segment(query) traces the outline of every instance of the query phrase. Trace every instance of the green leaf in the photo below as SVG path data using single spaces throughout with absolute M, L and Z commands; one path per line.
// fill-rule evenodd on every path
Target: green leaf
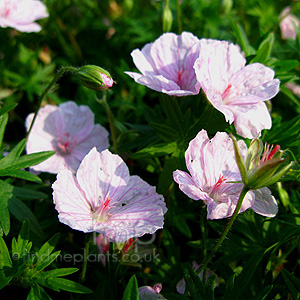
M 8 170 L 4 169 L 6 170 L 0 170 L 0 176 L 8 176 L 22 179 L 27 180 L 32 182 L 41 183 L 42 183 L 42 180 L 37 176 L 27 171 L 19 170 L 14 170 L 12 171 Z
M 243 29 L 240 24 L 236 23 L 230 18 L 229 19 L 229 20 L 233 30 L 233 32 L 237 40 L 237 43 L 240 45 L 246 56 L 247 58 L 247 56 L 255 54 L 255 51 L 253 47 L 251 47 L 246 35 Z
M 22 258 L 25 254 L 29 253 L 32 244 L 30 242 L 29 244 L 30 228 L 30 224 L 28 219 L 25 219 L 23 222 L 20 232 L 17 239 L 13 238 L 12 245 L 12 255 L 15 259 L 17 257 L 18 259 Z
M 178 134 L 176 130 L 170 126 L 169 125 L 154 123 L 152 123 L 148 124 L 152 127 L 157 134 L 158 135 L 166 142 L 168 143 L 171 142 L 176 141 L 178 137 Z
M 31 288 L 26 300 L 51 300 L 50 296 L 46 293 L 44 289 L 37 284 L 34 284 Z
M 177 143 L 175 142 L 171 142 L 173 143 L 164 143 L 158 144 L 151 146 L 145 148 L 137 152 L 132 155 L 131 156 L 132 159 L 138 159 L 152 157 L 157 157 L 166 155 L 175 152 L 177 148 Z
M 24 149 L 26 144 L 26 139 L 22 139 L 9 153 L 9 154 L 2 159 L 0 161 L 0 170 L 6 169 L 7 168 L 13 165 L 19 156 L 20 156 Z
M 234 284 L 236 276 L 235 272 L 234 274 L 231 275 L 227 281 L 226 287 L 224 295 L 224 300 L 230 300 L 235 298 L 233 298 L 234 288 Z
M 122 300 L 138 300 L 139 298 L 138 285 L 137 280 L 135 275 L 133 275 L 130 279 L 128 283 L 125 288 Z
M 1 180 L 0 181 L 0 226 L 6 236 L 9 233 L 10 229 L 10 216 L 9 214 L 8 203 L 12 196 L 13 198 L 12 190 L 13 192 L 13 186 Z
M 4 240 L 0 235 L 0 269 L 3 269 L 3 267 L 12 267 L 12 263 L 8 249 Z
M 38 270 L 43 270 L 49 261 L 49 257 L 52 252 L 59 241 L 60 235 L 61 234 L 57 233 L 49 239 L 45 244 L 43 244 L 39 251 L 37 253 L 38 259 L 37 266 L 36 266 Z
M 209 300 L 214 300 L 214 296 L 215 284 L 216 276 L 217 275 L 213 274 L 207 278 L 205 289 L 206 289 L 206 299 Z
M 67 279 L 61 278 L 52 277 L 50 278 L 49 278 L 45 281 L 47 285 L 44 286 L 47 286 L 49 288 L 56 290 L 56 291 L 63 290 L 76 293 L 84 294 L 93 293 L 90 289 L 75 282 Z M 41 283 L 41 284 L 45 285 L 42 283 Z
M 76 268 L 59 268 L 61 269 L 57 269 L 41 272 L 39 278 L 40 280 L 41 278 L 45 280 L 52 277 L 60 277 L 69 275 L 74 273 L 78 271 L 80 269 Z
M 205 292 L 205 288 L 203 283 L 192 267 L 189 263 L 185 263 L 183 266 L 183 270 L 184 278 L 186 285 L 186 286 L 192 297 L 192 299 L 203 300 L 208 300 Z
M 48 195 L 42 192 L 36 191 L 31 189 L 16 187 L 14 187 L 13 191 L 13 195 L 18 198 L 33 200 L 36 199 L 44 199 L 48 197 Z
M 276 74 L 290 71 L 297 67 L 299 64 L 300 63 L 296 60 L 277 60 L 271 64 L 271 67 L 275 69 L 275 72 Z
M 300 102 L 296 96 L 286 87 L 283 85 L 281 85 L 280 90 L 283 93 L 295 104 L 299 107 L 300 107 Z
M 38 263 L 37 269 L 39 270 L 43 270 L 44 269 L 48 266 L 59 256 L 61 251 L 59 250 L 51 254 L 46 254 L 43 256 L 38 258 L 42 258 L 41 259 Z
M 18 199 L 14 197 L 11 197 L 8 202 L 8 207 L 10 211 L 18 220 L 22 222 L 27 218 L 28 218 L 32 226 L 31 227 L 32 232 L 34 232 L 39 238 L 43 240 L 44 238 L 44 234 L 35 216 L 32 212 L 23 202 Z
M 8 119 L 8 114 L 3 114 L 5 115 L 1 115 L 0 120 L 0 150 L 1 150 L 3 139 L 4 134 Z
M 42 162 L 50 157 L 55 154 L 55 151 L 43 151 L 45 152 L 34 153 L 22 156 L 9 165 L 5 165 L 5 168 L 8 170 L 16 170 L 33 166 L 38 164 Z M 0 169 L 4 169 L 2 165 L 0 163 Z M 9 156 L 11 154 L 8 154 L 3 160 Z
M 0 108 L 0 116 L 1 116 L 7 113 L 15 108 L 18 104 L 16 103 L 12 104 L 11 104 L 4 107 Z
M 259 250 L 261 251 L 258 251 L 249 258 L 248 259 L 243 267 L 243 269 L 239 276 L 237 278 L 235 282 L 235 287 L 233 292 L 233 296 L 234 295 L 232 299 L 238 299 L 242 294 L 247 287 L 254 274 L 255 271 L 263 257 L 265 253 L 265 251 L 263 250 Z
M 13 276 L 10 276 L 6 277 L 4 271 L 2 270 L 0 270 L 0 290 L 6 286 L 13 278 Z M 0 258 L 1 260 L 1 256 Z
M 266 63 L 267 59 L 268 59 L 272 49 L 274 40 L 274 33 L 270 33 L 266 38 L 260 45 L 257 52 L 256 51 L 256 56 L 249 62 L 251 63 L 255 63 L 257 62 L 262 63 Z
M 273 286 L 265 286 L 262 290 L 257 293 L 251 300 L 264 300 L 269 294 L 273 288 Z
M 292 298 L 295 299 L 299 299 L 300 293 L 300 280 L 288 271 L 286 269 L 282 269 L 281 272 L 282 275 L 286 283 L 288 289 L 292 295 Z

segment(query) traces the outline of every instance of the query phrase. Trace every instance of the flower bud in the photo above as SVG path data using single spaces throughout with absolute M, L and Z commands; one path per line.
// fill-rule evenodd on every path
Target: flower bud
M 97 66 L 93 65 L 85 65 L 87 66 L 83 66 L 78 70 L 77 75 L 82 83 L 82 84 L 88 88 L 95 90 L 106 90 L 110 88 L 113 84 L 114 82 L 109 72 Z
M 163 32 L 168 32 L 170 31 L 172 27 L 173 19 L 172 13 L 169 7 L 169 5 L 166 5 L 163 10 L 162 21 Z
M 241 173 L 242 180 L 246 187 L 252 190 L 259 189 L 270 185 L 277 182 L 290 168 L 294 162 L 292 162 L 285 166 L 280 168 L 285 161 L 282 157 L 284 151 L 280 150 L 280 146 L 276 145 L 274 148 L 266 143 L 264 147 L 262 141 L 258 139 L 253 140 L 247 152 L 245 160 L 241 156 L 236 140 L 232 137 L 234 145 L 235 155 L 238 166 Z

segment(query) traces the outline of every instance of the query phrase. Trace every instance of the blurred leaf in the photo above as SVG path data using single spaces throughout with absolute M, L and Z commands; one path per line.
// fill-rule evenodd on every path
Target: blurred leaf
M 4 134 L 8 119 L 8 114 L 4 114 L 0 116 L 0 150 L 1 150 L 3 139 Z
M 11 197 L 8 202 L 8 207 L 10 211 L 18 220 L 22 222 L 27 218 L 28 218 L 31 224 L 31 229 L 42 241 L 44 238 L 44 234 L 41 227 L 38 222 L 35 216 L 32 212 L 23 202 L 18 199 L 14 197 Z
M 283 85 L 281 85 L 280 90 L 283 93 L 295 104 L 299 107 L 300 107 L 300 102 L 298 98 L 286 87 Z
M 255 49 L 251 46 L 250 45 L 246 35 L 243 29 L 240 24 L 236 23 L 230 18 L 229 19 L 229 20 L 233 30 L 233 32 L 237 40 L 237 42 L 241 47 L 244 52 L 246 57 L 250 55 L 256 54 L 255 53 Z
M 171 142 L 176 141 L 178 137 L 178 135 L 177 131 L 173 128 L 171 126 L 162 124 L 154 123 L 150 123 L 149 125 L 153 128 L 158 135 L 166 142 L 168 143 Z
M 137 280 L 135 275 L 133 275 L 130 279 L 128 283 L 125 288 L 122 300 L 138 300 L 139 298 L 138 285 Z
M 231 275 L 227 281 L 226 286 L 225 292 L 224 295 L 224 300 L 230 300 L 235 298 L 233 298 L 234 290 L 234 284 L 236 276 L 235 272 L 234 274 Z
M 277 60 L 269 66 L 275 69 L 276 74 L 279 73 L 287 72 L 292 70 L 298 66 L 299 66 L 299 62 L 296 60 Z
M 158 144 L 151 146 L 145 148 L 137 152 L 132 155 L 131 156 L 132 159 L 136 159 L 152 157 L 157 157 L 166 155 L 175 152 L 177 148 L 177 143 L 175 142 L 171 142 L 173 143 L 164 143 Z
M 192 299 L 199 300 L 209 300 L 212 298 L 208 298 L 205 292 L 205 288 L 203 283 L 202 281 L 193 269 L 191 265 L 189 263 L 185 263 L 183 266 L 183 270 L 184 278 L 186 285 L 186 287 L 190 293 L 192 297 Z
M 250 299 L 253 300 L 262 300 L 266 299 L 266 298 L 270 293 L 273 287 L 274 286 L 266 286 L 261 290 L 252 298 Z
M 265 64 L 271 52 L 274 41 L 274 33 L 270 33 L 266 38 L 260 45 L 257 52 L 256 51 L 256 56 L 252 59 L 250 63 L 257 63 L 255 62 L 263 63 Z
M 236 279 L 235 282 L 235 288 L 233 292 L 234 296 L 233 295 L 233 299 L 239 299 L 239 298 L 242 294 L 247 287 L 248 289 L 248 285 L 251 280 L 254 273 L 265 253 L 265 251 L 263 250 L 259 250 L 261 251 L 258 251 L 249 258 L 248 259 L 245 263 L 242 271 Z
M 42 192 L 41 192 L 26 188 L 22 188 L 14 186 L 13 193 L 14 196 L 18 198 L 25 199 L 33 200 L 36 199 L 45 199 L 49 196 L 48 195 Z
M 300 295 L 300 280 L 297 278 L 287 270 L 283 268 L 281 271 L 281 273 L 286 283 L 288 289 L 292 295 L 293 299 L 299 299 Z
M 0 108 L 0 116 L 1 116 L 7 113 L 15 108 L 18 104 L 16 103 L 12 104 L 11 104 L 4 107 Z

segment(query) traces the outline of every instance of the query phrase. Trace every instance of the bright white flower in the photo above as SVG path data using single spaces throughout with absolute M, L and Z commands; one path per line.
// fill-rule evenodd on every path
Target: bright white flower
M 280 81 L 274 78 L 274 71 L 260 63 L 255 63 L 245 66 L 246 61 L 238 46 L 229 43 L 225 41 L 211 40 L 202 39 L 200 55 L 196 61 L 194 67 L 197 78 L 207 98 L 216 109 L 223 113 L 226 119 L 230 124 L 234 121 L 235 127 L 238 134 L 247 138 L 257 138 L 263 129 L 270 129 L 272 124 L 269 112 L 264 102 L 275 96 L 279 90 Z
M 281 13 L 279 17 L 281 19 L 280 24 L 281 34 L 283 39 L 293 39 L 295 40 L 300 29 L 300 20 L 294 15 L 290 13 L 291 9 L 290 7 L 286 7 Z
M 138 83 L 144 85 L 156 91 L 162 92 L 172 96 L 181 96 L 194 95 L 199 93 L 200 87 L 197 82 L 193 66 L 195 61 L 199 55 L 199 38 L 188 32 L 183 32 L 180 36 L 173 33 L 165 33 L 152 43 L 147 44 L 141 49 L 143 50 L 136 49 L 131 53 L 134 62 L 136 66 L 142 74 L 133 72 L 124 72 L 133 78 Z
M 56 174 L 63 165 L 68 166 L 75 173 L 80 163 L 86 154 L 95 146 L 100 151 L 109 148 L 108 133 L 106 129 L 98 124 L 94 124 L 94 115 L 88 106 L 82 105 L 78 106 L 74 101 L 69 101 L 57 106 L 51 105 L 47 105 L 39 110 L 38 114 L 28 138 L 26 149 L 27 154 L 45 151 L 56 151 L 56 154 L 45 161 L 37 165 L 32 167 L 32 170 L 52 173 Z M 26 119 L 25 124 L 28 132 L 34 115 L 32 112 Z
M 185 155 L 187 168 L 190 174 L 177 169 L 173 174 L 174 180 L 179 184 L 179 188 L 190 198 L 194 200 L 203 200 L 207 207 L 207 219 L 218 219 L 230 217 L 233 213 L 235 209 L 243 187 L 243 183 L 233 183 L 241 180 L 241 176 L 235 158 L 233 142 L 226 132 L 219 132 L 210 140 L 207 135 L 206 131 L 202 129 L 198 134 L 190 143 Z M 268 188 L 264 188 L 257 190 L 248 192 L 245 197 L 239 212 L 242 212 L 249 208 L 261 215 L 271 217 L 275 216 L 278 210 L 276 201 Z M 241 154 L 244 158 L 247 153 L 247 147 L 243 140 L 237 141 Z
M 40 25 L 34 22 L 34 21 L 48 17 L 47 9 L 45 5 L 41 1 L 37 0 L 0 0 L 0 27 L 10 27 L 14 28 L 19 31 L 24 32 L 37 32 L 42 29 Z
M 137 176 L 130 176 L 128 168 L 121 158 L 117 155 L 111 154 L 107 149 L 99 153 L 94 147 L 85 157 L 79 167 L 75 177 L 70 170 L 66 168 L 62 169 L 57 175 L 57 179 L 52 186 L 55 207 L 59 214 L 59 220 L 74 229 L 86 232 L 95 232 L 102 233 L 105 238 L 113 242 L 122 243 L 133 237 L 139 237 L 147 233 L 151 234 L 163 227 L 164 215 L 167 211 L 163 196 L 156 193 L 155 188 L 150 185 Z

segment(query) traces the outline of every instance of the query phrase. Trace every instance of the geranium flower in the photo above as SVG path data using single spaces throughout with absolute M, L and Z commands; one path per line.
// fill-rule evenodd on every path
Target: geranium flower
M 211 40 L 201 40 L 201 49 L 199 57 L 196 61 L 194 66 L 197 78 L 207 98 L 216 109 L 223 113 L 226 119 L 230 124 L 234 121 L 235 127 L 238 134 L 247 138 L 257 138 L 263 129 L 270 129 L 272 124 L 270 114 L 264 102 L 275 96 L 279 90 L 280 81 L 274 78 L 274 71 L 260 63 L 255 63 L 245 66 L 246 61 L 238 46 L 229 43 L 225 41 Z
M 210 140 L 207 135 L 206 131 L 202 130 L 198 134 L 190 143 L 185 155 L 187 168 L 190 174 L 177 169 L 173 174 L 174 180 L 179 184 L 179 188 L 190 198 L 194 200 L 203 200 L 207 207 L 207 219 L 218 219 L 230 217 L 233 214 L 243 187 L 243 183 L 233 183 L 238 181 L 241 182 L 241 176 L 235 158 L 233 142 L 227 133 L 219 132 Z M 248 192 L 245 197 L 239 212 L 242 212 L 249 208 L 261 215 L 271 217 L 275 216 L 278 210 L 276 201 L 268 188 L 265 187 L 258 190 Z M 244 158 L 247 153 L 247 147 L 243 140 L 237 142 L 241 154 Z
M 183 96 L 199 94 L 200 86 L 197 82 L 193 66 L 195 61 L 199 55 L 199 39 L 192 34 L 184 31 L 180 36 L 173 33 L 165 33 L 152 43 L 147 44 L 141 49 L 143 50 L 136 49 L 131 53 L 134 62 L 136 66 L 142 74 L 133 72 L 124 72 L 133 78 L 138 83 L 144 85 L 156 91 L 162 92 L 172 96 Z
M 40 25 L 34 22 L 34 21 L 48 17 L 47 9 L 45 5 L 41 1 L 37 0 L 0 0 L 0 27 L 11 27 L 19 31 L 24 32 L 37 32 L 42 29 Z
M 57 174 L 62 165 L 68 166 L 75 173 L 80 163 L 86 154 L 95 146 L 100 151 L 109 148 L 108 133 L 106 129 L 98 124 L 94 124 L 94 115 L 88 106 L 82 105 L 78 106 L 74 101 L 69 101 L 57 106 L 51 105 L 47 105 L 39 110 L 37 117 L 28 138 L 26 149 L 27 154 L 52 150 L 57 153 L 45 161 L 37 165 L 32 167 L 33 170 Z M 25 124 L 28 132 L 34 115 L 32 112 L 26 119 Z
M 281 13 L 279 17 L 281 19 L 280 24 L 281 34 L 283 39 L 291 39 L 295 40 L 300 29 L 300 20 L 294 15 L 290 13 L 291 9 L 290 7 L 286 7 Z
M 58 173 L 57 179 L 52 186 L 55 207 L 59 214 L 59 220 L 74 229 L 86 232 L 95 232 L 102 233 L 104 237 L 113 242 L 122 243 L 133 237 L 139 237 L 147 233 L 151 234 L 163 227 L 164 215 L 167 210 L 165 205 L 163 196 L 156 193 L 155 188 L 151 186 L 137 176 L 130 176 L 128 168 L 121 158 L 117 155 L 111 154 L 107 149 L 99 153 L 94 147 L 84 158 L 78 169 L 75 177 L 69 169 L 65 168 Z

